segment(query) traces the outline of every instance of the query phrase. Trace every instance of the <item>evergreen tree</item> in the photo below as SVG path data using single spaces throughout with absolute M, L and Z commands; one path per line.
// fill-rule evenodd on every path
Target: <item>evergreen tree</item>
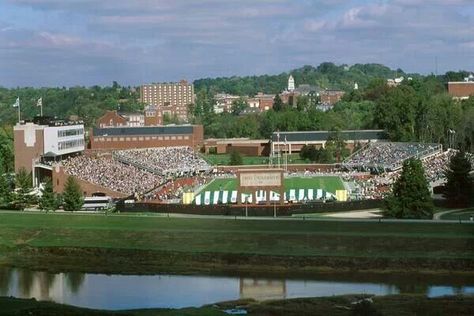
M 402 218 L 427 218 L 431 219 L 433 212 L 433 205 L 423 167 L 421 162 L 419 159 L 411 158 L 404 161 L 401 174 L 393 186 L 391 195 L 386 198 L 386 208 L 385 215 L 389 217 Z
M 9 207 L 13 200 L 13 196 L 10 184 L 5 174 L 0 174 L 0 207 Z
M 28 205 L 32 203 L 33 198 L 30 194 L 32 190 L 32 177 L 31 173 L 28 173 L 25 168 L 21 168 L 16 176 L 15 181 L 17 190 L 16 195 L 16 205 L 20 210 L 24 210 Z
M 76 179 L 72 177 L 68 177 L 65 186 L 63 194 L 64 206 L 64 211 L 78 211 L 82 208 L 83 204 L 83 197 L 80 186 Z
M 474 201 L 474 186 L 473 179 L 469 174 L 472 169 L 471 163 L 465 152 L 460 151 L 451 158 L 450 162 L 445 174 L 447 181 L 444 196 L 448 200 L 450 205 L 455 206 L 467 206 Z
M 232 165 L 242 165 L 243 163 L 242 157 L 238 151 L 234 150 L 233 149 L 230 155 L 230 159 L 229 164 Z
M 278 94 L 276 94 L 274 98 L 273 109 L 273 110 L 278 112 L 283 110 L 284 106 L 283 102 Z
M 54 192 L 53 191 L 53 186 L 51 181 L 52 180 L 48 178 L 42 190 L 42 195 L 39 202 L 39 207 L 43 210 L 47 211 L 51 210 L 55 211 L 58 207 L 58 202 Z

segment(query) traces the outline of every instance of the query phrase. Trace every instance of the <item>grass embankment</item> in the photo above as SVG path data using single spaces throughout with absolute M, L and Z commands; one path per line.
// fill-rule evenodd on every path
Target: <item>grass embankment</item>
M 440 223 L 435 224 L 321 221 L 291 221 L 171 218 L 151 217 L 58 214 L 0 213 L 0 264 L 54 271 L 76 271 L 120 273 L 265 273 L 270 271 L 276 274 L 304 274 L 329 270 L 405 271 L 436 270 L 474 271 L 474 224 Z
M 430 315 L 450 315 L 465 316 L 474 314 L 474 296 L 454 296 L 435 298 L 427 298 L 422 296 L 406 295 L 400 295 L 373 297 L 366 295 L 347 295 L 330 297 L 293 299 L 263 302 L 259 303 L 251 300 L 220 303 L 199 308 L 130 310 L 126 311 L 106 311 L 86 309 L 46 302 L 39 302 L 31 300 L 0 297 L 0 315 L 48 315 L 52 316 L 59 315 L 121 315 L 146 316 L 150 315 L 171 316 L 199 316 L 228 315 L 223 311 L 236 308 L 246 310 L 248 315 L 252 316 L 271 315 L 277 316 L 310 315 L 338 315 L 342 316 L 355 315 Z

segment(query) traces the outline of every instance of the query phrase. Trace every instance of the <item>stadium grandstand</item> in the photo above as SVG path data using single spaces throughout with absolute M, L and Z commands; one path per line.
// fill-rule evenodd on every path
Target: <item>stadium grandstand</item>
M 354 153 L 343 162 L 343 166 L 347 168 L 355 168 L 368 170 L 389 171 L 394 171 L 401 168 L 404 160 L 414 157 L 417 158 L 422 159 L 438 153 L 442 153 L 442 146 L 438 144 L 412 143 L 391 142 L 379 142 L 375 143 L 369 143 L 361 149 Z
M 114 159 L 123 163 L 137 167 L 158 175 L 175 176 L 193 175 L 202 172 L 206 172 L 210 171 L 211 167 L 208 163 L 197 154 L 189 147 L 181 146 L 183 147 L 167 147 L 157 148 L 135 149 L 118 151 L 114 151 L 113 154 Z
M 127 195 L 137 195 L 142 196 L 166 183 L 170 178 L 181 177 L 188 175 L 194 176 L 202 172 L 207 172 L 211 169 L 209 165 L 189 147 L 166 147 L 164 148 L 155 148 L 119 151 L 114 151 L 112 155 L 104 155 L 90 156 L 82 155 L 70 157 L 62 162 L 66 174 L 74 176 L 80 179 L 103 187 L 113 191 L 123 193 Z

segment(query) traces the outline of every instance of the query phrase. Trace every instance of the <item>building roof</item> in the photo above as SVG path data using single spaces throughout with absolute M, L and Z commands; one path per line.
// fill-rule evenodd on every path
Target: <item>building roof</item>
M 336 131 L 300 131 L 296 132 L 273 132 L 271 138 L 272 142 L 277 142 L 278 140 L 277 134 L 279 133 L 279 141 L 282 142 L 286 141 L 291 142 L 301 142 L 322 141 L 326 141 L 330 135 L 337 133 Z M 384 140 L 388 138 L 384 130 L 345 130 L 343 131 L 339 131 L 339 135 L 346 140 Z
M 154 135 L 158 135 L 193 134 L 193 125 L 177 125 L 175 126 L 156 126 L 134 127 L 120 127 L 98 128 L 93 128 L 93 136 L 115 136 Z

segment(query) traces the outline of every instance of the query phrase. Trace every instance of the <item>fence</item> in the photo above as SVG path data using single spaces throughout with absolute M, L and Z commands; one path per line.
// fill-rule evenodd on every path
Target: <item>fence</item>
M 215 215 L 238 216 L 244 216 L 246 212 L 250 216 L 273 216 L 275 208 L 278 216 L 290 216 L 294 214 L 301 214 L 325 212 L 342 212 L 365 209 L 378 208 L 383 206 L 383 200 L 364 200 L 360 201 L 338 202 L 321 202 L 301 204 L 269 205 L 242 205 L 238 206 L 234 205 L 193 205 L 171 204 L 143 203 L 136 203 L 132 204 L 118 203 L 115 210 L 122 212 L 142 212 L 165 213 L 177 213 L 197 215 Z

